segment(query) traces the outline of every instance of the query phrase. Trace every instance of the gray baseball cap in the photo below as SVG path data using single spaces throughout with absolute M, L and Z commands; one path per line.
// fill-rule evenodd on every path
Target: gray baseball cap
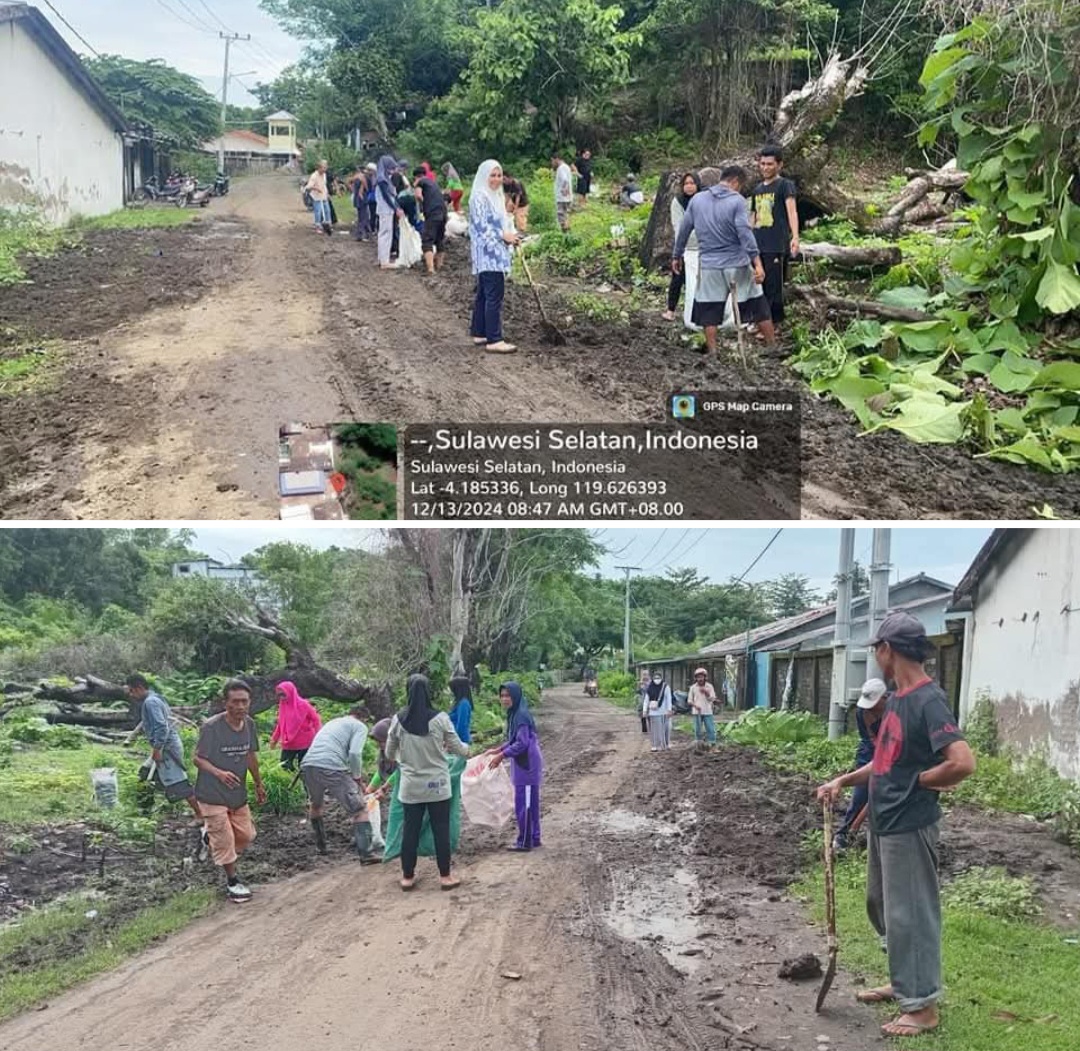
M 915 642 L 926 639 L 926 628 L 920 620 L 909 613 L 900 611 L 887 614 L 874 637 L 866 645 L 875 646 L 880 643 L 907 642 Z

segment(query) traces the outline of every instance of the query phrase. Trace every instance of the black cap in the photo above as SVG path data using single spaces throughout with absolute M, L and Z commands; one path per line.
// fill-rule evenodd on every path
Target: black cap
M 879 628 L 874 638 L 869 641 L 868 646 L 874 646 L 880 643 L 906 642 L 911 643 L 926 640 L 926 629 L 922 622 L 911 614 L 903 612 L 893 612 L 886 615 Z

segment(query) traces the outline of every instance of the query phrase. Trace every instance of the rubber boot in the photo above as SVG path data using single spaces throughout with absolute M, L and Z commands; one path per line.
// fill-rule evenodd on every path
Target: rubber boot
M 323 819 L 319 817 L 310 819 L 310 823 L 315 835 L 317 848 L 317 852 L 322 855 L 327 854 L 327 849 Z
M 354 841 L 358 855 L 362 863 L 367 864 L 380 861 L 381 857 L 372 849 L 372 841 L 373 837 L 370 822 L 356 822 L 354 826 Z

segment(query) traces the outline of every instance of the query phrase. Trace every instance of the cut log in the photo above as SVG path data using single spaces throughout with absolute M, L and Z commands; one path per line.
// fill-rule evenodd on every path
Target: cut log
M 934 320 L 932 316 L 921 311 L 870 301 L 853 299 L 837 296 L 824 291 L 807 289 L 803 286 L 791 284 L 786 287 L 793 295 L 804 300 L 813 307 L 825 313 L 829 311 L 873 318 L 911 322 Z
M 931 192 L 944 192 L 947 197 L 960 192 L 970 177 L 968 172 L 958 169 L 953 160 L 938 170 L 904 169 L 910 181 L 882 219 L 875 224 L 875 231 L 894 236 L 904 225 L 929 221 L 949 214 L 950 210 L 944 203 L 929 202 L 927 198 Z
M 89 712 L 79 709 L 61 709 L 61 710 L 46 712 L 43 717 L 51 724 L 111 729 L 118 731 L 126 731 L 132 727 L 132 717 L 126 712 Z
M 834 245 L 826 242 L 803 242 L 800 246 L 800 253 L 793 261 L 808 261 L 827 260 L 835 266 L 845 269 L 889 268 L 900 263 L 902 258 L 901 250 L 895 246 L 873 247 L 858 247 Z

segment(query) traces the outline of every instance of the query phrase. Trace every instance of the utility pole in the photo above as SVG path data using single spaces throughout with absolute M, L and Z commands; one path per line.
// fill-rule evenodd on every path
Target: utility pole
M 874 529 L 873 533 L 868 616 L 869 638 L 876 638 L 877 631 L 887 612 L 889 605 L 889 588 L 891 541 L 891 529 Z M 867 655 L 867 678 L 881 678 L 881 671 L 872 652 Z
M 851 625 L 851 610 L 853 586 L 855 529 L 842 529 L 838 572 L 829 721 L 828 726 L 828 736 L 830 740 L 839 740 L 843 735 L 847 697 L 850 660 Z
M 625 604 L 624 627 L 624 672 L 630 674 L 630 573 L 637 571 L 641 571 L 641 567 L 625 566 L 619 566 L 615 567 L 625 573 Z
M 221 134 L 219 139 L 218 160 L 218 170 L 224 172 L 225 168 L 225 145 L 224 138 L 227 116 L 227 97 L 229 81 L 229 64 L 230 46 L 233 41 L 250 41 L 250 34 L 244 35 L 236 33 L 229 33 L 219 32 L 219 38 L 225 41 L 224 67 L 221 100 Z

